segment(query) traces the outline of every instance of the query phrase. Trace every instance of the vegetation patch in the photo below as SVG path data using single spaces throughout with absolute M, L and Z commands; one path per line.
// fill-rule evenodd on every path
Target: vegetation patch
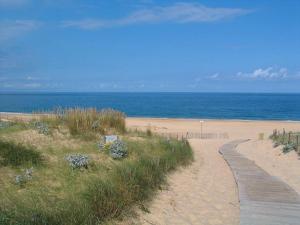
M 281 132 L 275 129 L 270 137 L 270 138 L 273 142 L 273 147 L 277 147 L 281 146 L 283 153 L 287 153 L 292 151 L 296 151 L 300 156 L 300 132 L 287 132 L 284 130 Z
M 33 165 L 38 165 L 42 163 L 42 158 L 41 153 L 37 151 L 33 148 L 31 147 L 27 147 L 21 144 L 17 144 L 11 141 L 5 141 L 0 139 L 0 165 L 5 166 L 12 166 Z
M 166 139 L 151 133 L 133 132 L 126 132 L 123 114 L 111 110 L 98 112 L 107 119 L 101 123 L 103 127 L 98 130 L 87 126 L 100 117 L 89 118 L 91 111 L 81 109 L 75 113 L 71 128 L 65 113 L 42 119 L 55 134 L 60 129 L 68 129 L 70 134 L 73 126 L 79 133 L 75 135 L 61 134 L 62 136 L 51 135 L 46 138 L 56 145 L 44 145 L 38 142 L 40 139 L 31 139 L 33 145 L 38 146 L 38 151 L 22 144 L 16 144 L 14 138 L 19 135 L 7 134 L 13 141 L 9 142 L 2 141 L 0 150 L 5 149 L 0 156 L 4 166 L 4 159 L 9 158 L 4 154 L 10 154 L 15 155 L 5 165 L 13 165 L 0 171 L 0 189 L 0 224 L 15 224 L 30 225 L 34 224 L 53 225 L 94 225 L 105 224 L 109 221 L 122 218 L 122 216 L 131 212 L 132 206 L 143 205 L 146 200 L 150 199 L 160 187 L 166 183 L 166 174 L 180 166 L 187 166 L 193 159 L 193 153 L 188 143 L 184 140 Z M 83 139 L 79 142 L 76 135 L 83 135 L 85 131 L 94 133 L 97 139 Z M 74 140 L 81 144 L 73 146 L 59 145 L 60 142 Z M 42 167 L 36 166 L 41 163 L 43 158 L 45 162 Z M 122 120 L 117 120 L 116 115 L 122 115 Z M 102 132 L 115 135 L 104 136 Z M 11 151 L 16 153 L 9 153 L 8 149 L 14 149 Z M 34 129 L 29 125 L 26 129 Z M 112 142 L 105 143 L 106 139 Z M 81 116 L 82 112 L 88 112 Z

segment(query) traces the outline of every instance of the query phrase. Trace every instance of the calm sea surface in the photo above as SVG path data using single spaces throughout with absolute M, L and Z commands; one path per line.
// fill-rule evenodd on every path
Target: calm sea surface
M 187 118 L 227 119 L 242 119 L 257 120 L 261 119 L 276 120 L 300 120 L 300 94 L 251 94 L 207 93 L 48 93 L 46 94 L 0 94 L 0 111 L 5 112 L 22 112 L 45 111 L 51 110 L 57 107 L 73 107 L 77 106 L 82 107 L 113 108 L 125 112 L 128 116 L 147 117 Z

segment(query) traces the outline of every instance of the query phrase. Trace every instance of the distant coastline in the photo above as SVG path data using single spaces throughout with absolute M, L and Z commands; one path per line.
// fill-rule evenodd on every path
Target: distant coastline
M 129 117 L 156 118 L 200 119 L 211 120 L 235 120 L 264 121 L 268 120 L 273 121 L 300 121 L 300 94 L 281 94 L 263 93 L 259 94 L 253 93 L 250 94 L 244 93 L 184 93 L 174 92 L 170 93 L 165 92 L 163 93 L 45 93 L 41 94 L 37 93 L 25 94 L 0 94 L 0 111 L 5 112 L 20 113 L 43 112 L 50 111 L 58 107 L 66 108 L 71 107 L 94 107 L 98 109 L 107 108 L 113 108 L 123 112 Z
M 257 123 L 261 122 L 263 123 L 268 122 L 272 123 L 274 122 L 293 123 L 300 123 L 300 120 L 263 120 L 255 119 L 251 120 L 241 119 L 222 119 L 214 118 L 216 119 L 198 118 L 177 118 L 157 117 L 137 117 L 127 116 L 128 119 L 148 120 L 159 121 L 157 120 L 168 121 L 173 121 L 171 120 L 178 121 L 193 121 L 191 122 L 198 121 L 202 121 L 207 122 L 205 121 L 214 122 L 259 122 Z M 3 116 L 8 118 L 18 116 L 23 116 L 30 117 L 34 115 L 34 113 L 11 112 L 0 112 L 0 119 L 2 115 Z

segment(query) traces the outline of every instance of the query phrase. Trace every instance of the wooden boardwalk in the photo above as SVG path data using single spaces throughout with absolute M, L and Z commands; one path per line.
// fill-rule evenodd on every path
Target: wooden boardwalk
M 300 225 L 300 196 L 287 184 L 277 178 L 270 175 L 265 171 L 259 167 L 252 161 L 243 156 L 235 150 L 237 145 L 248 140 L 237 140 L 224 145 L 220 148 L 220 152 L 229 165 L 233 173 L 238 186 L 240 205 L 240 225 Z

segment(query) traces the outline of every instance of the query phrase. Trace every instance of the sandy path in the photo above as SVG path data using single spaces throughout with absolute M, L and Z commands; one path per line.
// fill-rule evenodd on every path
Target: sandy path
M 236 185 L 234 181 L 230 170 L 225 162 L 217 151 L 218 147 L 222 145 L 222 141 L 211 141 L 191 140 L 190 142 L 195 154 L 195 162 L 190 166 L 171 175 L 168 180 L 170 185 L 169 190 L 160 192 L 151 205 L 149 209 L 151 213 L 140 213 L 140 218 L 137 224 L 149 224 L 162 225 L 166 224 L 179 225 L 189 224 L 210 225 L 234 225 L 239 223 L 239 209 Z
M 190 140 L 191 145 L 194 151 L 195 161 L 191 166 L 182 169 L 170 175 L 168 179 L 170 186 L 168 190 L 160 191 L 153 201 L 149 205 L 150 213 L 138 212 L 139 216 L 138 220 L 133 219 L 129 224 L 145 224 L 166 225 L 181 224 L 179 225 L 191 224 L 208 225 L 213 224 L 232 225 L 239 224 L 239 208 L 237 188 L 232 174 L 228 166 L 218 152 L 220 146 L 225 143 L 237 139 L 251 139 L 256 143 L 260 133 L 264 133 L 266 139 L 271 133 L 273 129 L 300 130 L 300 122 L 268 121 L 238 121 L 206 120 L 203 127 L 204 132 L 213 133 L 221 133 L 226 132 L 230 139 Z M 200 132 L 200 125 L 199 120 L 163 119 L 139 118 L 129 118 L 126 125 L 132 128 L 145 129 L 150 127 L 154 132 Z M 253 155 L 257 155 L 262 166 L 267 165 L 265 162 L 270 160 L 266 155 L 265 150 L 258 154 L 252 151 L 254 146 L 245 144 L 246 146 L 243 150 L 244 154 Z M 282 165 L 288 161 L 277 160 L 279 161 L 272 161 L 274 167 L 274 163 L 280 163 Z M 264 148 L 259 145 L 254 147 L 259 151 Z M 293 158 L 293 163 L 299 165 L 299 161 Z M 291 178 L 295 184 L 297 179 Z M 290 174 L 286 169 L 284 173 Z M 273 159 L 275 153 L 270 157 Z

